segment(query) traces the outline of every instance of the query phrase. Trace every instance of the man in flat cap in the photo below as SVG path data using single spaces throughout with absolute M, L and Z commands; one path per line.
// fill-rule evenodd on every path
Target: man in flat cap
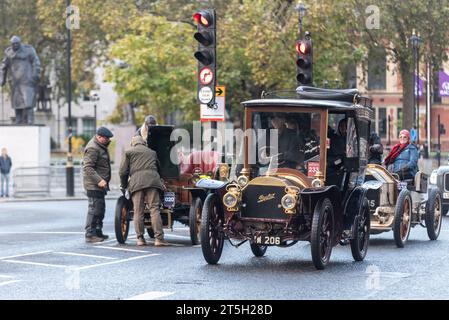
M 83 182 L 88 198 L 88 210 L 85 229 L 85 234 L 86 242 L 92 243 L 97 242 L 101 242 L 109 237 L 103 234 L 102 230 L 105 211 L 105 196 L 109 190 L 109 182 L 111 178 L 111 170 L 110 159 L 108 150 L 108 146 L 113 135 L 111 131 L 105 127 L 100 127 L 93 138 L 89 142 L 86 146 L 84 153 L 83 164 Z
M 21 39 L 17 36 L 11 37 L 11 47 L 8 47 L 5 51 L 3 60 L 0 64 L 0 86 L 5 86 L 8 74 L 9 74 L 9 81 L 11 88 L 11 98 L 12 108 L 15 110 L 16 116 L 15 124 L 34 124 L 34 109 L 36 101 L 36 95 L 41 69 L 40 61 L 34 48 L 29 45 L 21 43 Z

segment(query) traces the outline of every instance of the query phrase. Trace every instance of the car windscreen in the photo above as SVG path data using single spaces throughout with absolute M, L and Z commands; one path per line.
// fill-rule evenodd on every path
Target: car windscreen
M 254 165 L 259 168 L 259 175 L 274 168 L 289 168 L 298 170 L 311 177 L 313 177 L 319 168 L 320 162 L 320 129 L 321 115 L 317 112 L 252 112 L 252 130 L 251 134 L 253 138 L 248 146 L 249 164 Z

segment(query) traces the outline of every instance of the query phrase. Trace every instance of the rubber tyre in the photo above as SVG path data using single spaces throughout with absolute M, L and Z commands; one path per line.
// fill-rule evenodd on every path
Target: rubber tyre
M 412 201 L 410 193 L 407 189 L 403 189 L 400 193 L 396 203 L 393 229 L 394 239 L 397 247 L 402 248 L 406 243 L 409 236 L 411 227 L 412 209 Z M 407 219 L 404 225 L 403 219 Z
M 436 188 L 430 188 L 428 192 L 428 199 L 426 205 L 425 218 L 425 222 L 428 236 L 430 240 L 436 240 L 439 236 L 441 230 L 442 220 L 442 199 L 441 192 Z
M 202 198 L 196 197 L 191 200 L 193 201 L 192 202 L 189 211 L 189 225 L 190 237 L 192 244 L 192 245 L 196 245 L 200 243 L 201 218 L 202 212 L 203 203 L 201 199 Z
M 253 253 L 255 257 L 262 257 L 265 255 L 268 246 L 264 245 L 260 245 L 252 243 L 250 245 L 252 253 Z
M 207 263 L 212 264 L 217 264 L 221 256 L 224 243 L 224 234 L 222 230 L 222 218 L 219 211 L 219 205 L 220 205 L 218 196 L 214 194 L 209 194 L 206 198 L 203 206 L 201 223 L 200 238 L 203 256 Z
M 355 218 L 355 225 L 356 231 L 353 239 L 350 240 L 351 252 L 353 257 L 355 261 L 363 261 L 367 253 L 369 244 L 370 228 L 370 211 L 367 199 L 365 199 L 363 205 L 361 214 Z
M 124 244 L 127 239 L 129 231 L 129 226 L 130 222 L 128 218 L 128 213 L 130 209 L 129 201 L 122 195 L 117 201 L 115 211 L 115 217 L 114 221 L 115 233 L 116 238 L 119 243 Z
M 311 252 L 314 265 L 318 270 L 323 270 L 329 262 L 333 246 L 335 229 L 335 222 L 332 202 L 327 198 L 320 200 L 315 207 L 312 223 L 311 234 Z

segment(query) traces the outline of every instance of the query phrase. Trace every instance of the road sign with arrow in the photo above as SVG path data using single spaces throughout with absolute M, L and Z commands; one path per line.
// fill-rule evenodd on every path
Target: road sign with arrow
M 212 105 L 205 104 L 201 104 L 201 116 L 200 120 L 203 122 L 210 121 L 225 121 L 225 99 L 226 91 L 225 86 L 216 86 L 215 95 L 215 103 Z

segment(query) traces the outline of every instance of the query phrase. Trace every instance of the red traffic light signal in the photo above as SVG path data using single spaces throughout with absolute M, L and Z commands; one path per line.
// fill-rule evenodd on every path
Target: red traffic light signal
M 311 48 L 310 43 L 311 42 L 307 41 L 304 40 L 302 41 L 297 42 L 296 46 L 296 50 L 298 54 L 300 54 L 304 55 L 310 53 Z
M 214 23 L 214 15 L 208 10 L 203 10 L 194 14 L 193 17 L 194 21 L 199 25 L 206 26 L 204 27 L 209 27 L 213 25 Z

